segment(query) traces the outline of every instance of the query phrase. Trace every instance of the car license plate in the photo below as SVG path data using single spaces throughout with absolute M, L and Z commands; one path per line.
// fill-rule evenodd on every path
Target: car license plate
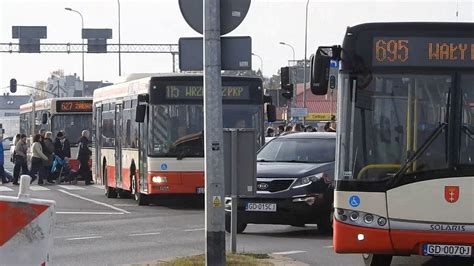
M 246 206 L 245 210 L 247 211 L 266 212 L 276 212 L 277 207 L 276 204 L 277 203 L 247 203 Z
M 204 194 L 204 188 L 203 187 L 199 187 L 197 188 L 196 189 L 196 193 L 199 194 Z
M 454 256 L 471 257 L 472 255 L 472 247 L 470 246 L 458 245 L 446 245 L 430 244 L 427 244 L 423 245 L 423 255 L 428 256 Z

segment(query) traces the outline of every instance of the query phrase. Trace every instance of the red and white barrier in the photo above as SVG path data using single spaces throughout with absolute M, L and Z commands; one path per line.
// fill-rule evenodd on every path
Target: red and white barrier
M 0 196 L 0 265 L 36 265 L 41 266 L 49 264 L 49 252 L 52 245 L 52 230 L 55 220 L 55 201 L 35 199 L 30 199 L 28 192 L 31 178 L 27 175 L 21 175 L 20 188 L 18 197 Z

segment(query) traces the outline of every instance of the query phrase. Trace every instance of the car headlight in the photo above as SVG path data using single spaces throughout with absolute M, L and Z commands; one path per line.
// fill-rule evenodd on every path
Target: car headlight
M 165 183 L 167 182 L 167 178 L 166 177 L 158 176 L 153 176 L 152 178 L 152 182 L 155 183 Z
M 293 184 L 292 188 L 298 188 L 302 187 L 307 186 L 315 182 L 323 177 L 324 173 L 320 173 L 313 175 L 297 179 L 297 181 Z

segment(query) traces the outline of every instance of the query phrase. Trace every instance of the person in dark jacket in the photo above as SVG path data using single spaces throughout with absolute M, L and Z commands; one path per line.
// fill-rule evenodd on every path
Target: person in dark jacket
M 92 154 L 92 151 L 88 148 L 90 133 L 88 130 L 83 130 L 78 145 L 79 146 L 78 159 L 80 166 L 78 172 L 84 179 L 86 185 L 90 185 L 93 184 L 92 180 L 91 171 L 89 167 L 89 160 Z
M 6 174 L 4 170 L 4 154 L 3 143 L 0 142 L 0 174 L 2 182 L 2 184 L 4 184 L 8 183 L 8 181 L 6 177 Z
M 44 148 L 43 152 L 48 158 L 48 160 L 44 162 L 45 171 L 48 183 L 54 183 L 52 176 L 51 169 L 53 161 L 54 145 L 52 138 L 53 137 L 52 132 L 48 131 L 45 134 L 43 142 L 44 142 Z
M 70 144 L 62 131 L 58 132 L 54 143 L 54 154 L 61 158 L 62 159 L 68 158 L 68 160 L 71 156 Z

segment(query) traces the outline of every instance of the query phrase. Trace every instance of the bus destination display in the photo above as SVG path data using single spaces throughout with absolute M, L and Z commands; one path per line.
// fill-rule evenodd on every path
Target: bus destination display
M 427 67 L 474 67 L 474 38 L 449 38 L 417 37 L 375 37 L 373 40 L 373 47 L 372 62 L 373 66 L 404 66 Z
M 204 94 L 204 88 L 201 86 L 174 85 L 167 85 L 166 88 L 166 99 L 202 99 Z M 247 100 L 250 99 L 250 86 L 223 86 L 222 93 L 223 99 Z
M 92 112 L 92 101 L 58 101 L 56 106 L 58 112 Z

